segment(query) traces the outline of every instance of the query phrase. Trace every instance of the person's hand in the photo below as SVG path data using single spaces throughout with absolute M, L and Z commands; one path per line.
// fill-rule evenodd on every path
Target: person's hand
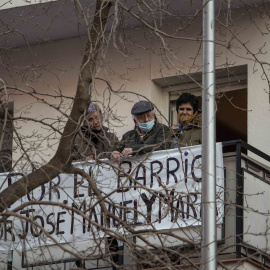
M 127 156 L 131 155 L 133 151 L 132 148 L 124 148 L 122 152 L 123 156 L 127 157 Z
M 113 151 L 110 156 L 110 159 L 114 161 L 120 162 L 122 155 L 119 151 Z
M 91 156 L 86 157 L 86 161 L 93 160 L 94 160 L 94 156 L 93 155 L 89 155 Z

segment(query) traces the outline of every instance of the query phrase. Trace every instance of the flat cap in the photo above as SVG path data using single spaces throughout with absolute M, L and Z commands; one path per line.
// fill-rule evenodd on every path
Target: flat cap
M 148 111 L 152 111 L 154 108 L 153 104 L 151 102 L 144 100 L 142 101 L 138 101 L 140 102 L 135 103 L 131 110 L 131 114 L 134 115 L 136 115 L 148 112 Z

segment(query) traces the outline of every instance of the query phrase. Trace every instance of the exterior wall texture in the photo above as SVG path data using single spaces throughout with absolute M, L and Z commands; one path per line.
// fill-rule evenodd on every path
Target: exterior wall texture
M 98 77 L 107 80 L 114 91 L 118 91 L 117 95 L 107 90 L 107 85 L 101 80 L 96 81 L 92 99 L 101 101 L 106 108 L 110 106 L 119 117 L 118 121 L 109 118 L 111 114 L 107 112 L 108 121 L 119 137 L 127 131 L 133 128 L 133 121 L 130 114 L 130 110 L 133 104 L 140 99 L 148 98 L 154 102 L 162 114 L 168 119 L 169 113 L 169 104 L 168 93 L 151 80 L 159 78 L 187 74 L 201 71 L 202 55 L 200 43 L 195 40 L 201 31 L 201 17 L 190 26 L 189 30 L 183 38 L 175 39 L 169 39 L 170 49 L 166 50 L 162 49 L 161 42 L 147 33 L 143 28 L 130 29 L 131 36 L 127 56 L 122 53 L 114 46 L 110 45 L 102 62 Z M 258 63 L 256 58 L 269 63 L 270 54 L 268 53 L 269 35 L 261 35 L 256 26 L 250 24 L 248 14 L 239 12 L 234 14 L 237 21 L 234 34 L 228 33 L 224 39 L 217 31 L 216 62 L 216 68 L 223 68 L 228 66 L 247 65 L 248 71 L 248 143 L 266 153 L 270 152 L 269 134 L 270 130 L 269 88 L 267 79 L 261 72 L 267 67 Z M 37 46 L 19 48 L 11 53 L 11 65 L 21 72 L 16 75 L 14 71 L 9 74 L 4 70 L 0 70 L 6 83 L 30 90 L 30 87 L 25 86 L 25 80 L 31 81 L 31 86 L 45 93 L 59 89 L 67 97 L 62 109 L 68 112 L 70 104 L 70 97 L 74 96 L 76 90 L 80 65 L 82 60 L 82 53 L 84 49 L 85 39 L 79 38 L 70 39 L 51 42 Z M 40 117 L 46 115 L 53 118 L 59 113 L 40 104 L 33 104 L 27 95 L 16 95 L 9 101 L 14 101 L 15 116 L 23 113 Z M 38 160 L 42 162 L 49 160 L 56 146 L 49 149 L 44 145 L 44 152 L 30 153 Z M 22 134 L 31 137 L 31 132 L 40 132 L 33 123 L 23 123 L 21 130 Z M 236 39 L 232 40 L 233 45 L 228 50 L 228 42 L 233 34 L 245 44 L 250 53 L 243 49 Z M 257 17 L 256 23 L 257 27 L 265 28 L 264 18 Z M 32 73 L 28 71 L 24 74 L 23 70 L 32 65 L 33 62 L 35 67 Z M 265 54 L 253 57 L 261 49 Z M 21 153 L 17 152 L 14 156 L 15 161 Z M 42 97 L 46 100 L 53 101 L 50 97 Z M 46 67 L 39 70 L 39 66 Z M 54 143 L 58 142 L 56 137 Z M 237 117 L 237 110 L 234 116 Z M 175 53 L 173 57 L 171 52 Z

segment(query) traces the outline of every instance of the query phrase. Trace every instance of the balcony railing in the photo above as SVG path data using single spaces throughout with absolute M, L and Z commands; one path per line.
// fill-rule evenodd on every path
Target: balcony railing
M 223 142 L 223 147 L 231 146 L 235 146 L 235 177 L 236 181 L 235 192 L 235 230 L 236 257 L 238 258 L 250 256 L 255 260 L 259 260 L 261 264 L 270 266 L 268 257 L 270 253 L 270 246 L 266 245 L 270 238 L 267 233 L 268 223 L 269 216 L 267 210 L 270 209 L 268 200 L 270 193 L 270 167 L 265 164 L 270 164 L 270 156 L 254 147 L 241 140 Z M 255 241 L 260 236 L 264 243 Z M 257 223 L 256 227 L 249 226 L 252 223 Z M 226 166 L 225 156 L 224 160 L 225 168 Z M 248 151 L 248 155 L 245 154 L 246 150 Z M 266 202 L 267 207 L 264 207 Z M 256 215 L 256 220 L 253 219 Z
M 234 146 L 236 151 L 224 154 L 225 180 L 225 198 L 224 205 L 225 209 L 224 222 L 219 228 L 218 251 L 219 260 L 234 260 L 238 262 L 237 258 L 242 258 L 247 257 L 258 264 L 266 267 L 270 267 L 270 260 L 268 259 L 270 252 L 270 245 L 268 247 L 268 242 L 270 243 L 270 233 L 267 231 L 270 226 L 269 218 L 270 220 L 270 203 L 269 205 L 270 191 L 270 156 L 241 140 L 236 140 L 232 141 L 227 141 L 222 143 L 224 149 Z M 62 269 L 66 269 L 70 262 L 74 262 L 78 258 L 69 258 L 65 259 L 48 261 L 41 264 L 48 265 L 48 270 L 51 264 L 57 264 L 62 265 Z M 166 247 L 170 249 L 182 251 L 195 248 L 192 246 L 178 244 Z M 42 263 L 28 263 L 25 257 L 27 254 L 23 253 L 21 267 L 24 268 L 30 267 L 34 268 Z M 119 255 L 118 264 L 127 266 L 132 263 L 131 259 L 127 256 Z M 97 259 L 97 263 L 88 269 L 110 269 L 110 266 L 105 263 L 99 263 Z M 193 256 L 194 263 L 198 264 L 200 259 L 200 251 Z M 128 250 L 124 245 L 120 244 L 119 251 L 122 254 Z M 130 241 L 136 241 L 136 237 L 131 237 Z M 256 226 L 253 225 L 255 219 Z M 189 227 L 189 232 L 193 232 Z

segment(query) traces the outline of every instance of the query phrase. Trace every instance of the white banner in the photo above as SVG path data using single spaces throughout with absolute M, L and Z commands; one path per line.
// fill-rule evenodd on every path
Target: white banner
M 38 188 L 12 205 L 9 210 L 26 203 L 31 203 L 16 213 L 24 218 L 11 217 L 5 222 L 1 222 L 0 233 L 0 249 L 18 249 L 21 245 L 25 248 L 50 244 L 82 241 L 103 236 L 105 229 L 123 233 L 130 228 L 137 230 L 154 229 L 158 230 L 200 225 L 201 221 L 201 146 L 194 146 L 185 148 L 168 150 L 154 152 L 150 155 L 133 157 L 123 160 L 121 164 L 112 163 L 108 160 L 98 164 L 88 163 L 78 163 L 74 166 L 83 169 L 95 179 L 96 184 L 102 194 L 102 200 L 107 210 L 115 215 L 116 219 L 105 215 L 101 209 L 99 202 L 90 187 L 89 183 L 79 175 L 61 174 L 47 184 Z M 217 205 L 217 224 L 223 223 L 224 214 L 224 179 L 222 145 L 218 142 L 216 159 Z M 0 185 L 2 190 L 20 178 L 22 174 L 12 173 L 8 175 L 0 174 Z M 84 210 L 84 216 L 79 215 L 76 210 Z M 32 225 L 31 220 L 36 221 L 40 226 Z M 57 205 L 57 203 L 64 204 L 67 208 Z

